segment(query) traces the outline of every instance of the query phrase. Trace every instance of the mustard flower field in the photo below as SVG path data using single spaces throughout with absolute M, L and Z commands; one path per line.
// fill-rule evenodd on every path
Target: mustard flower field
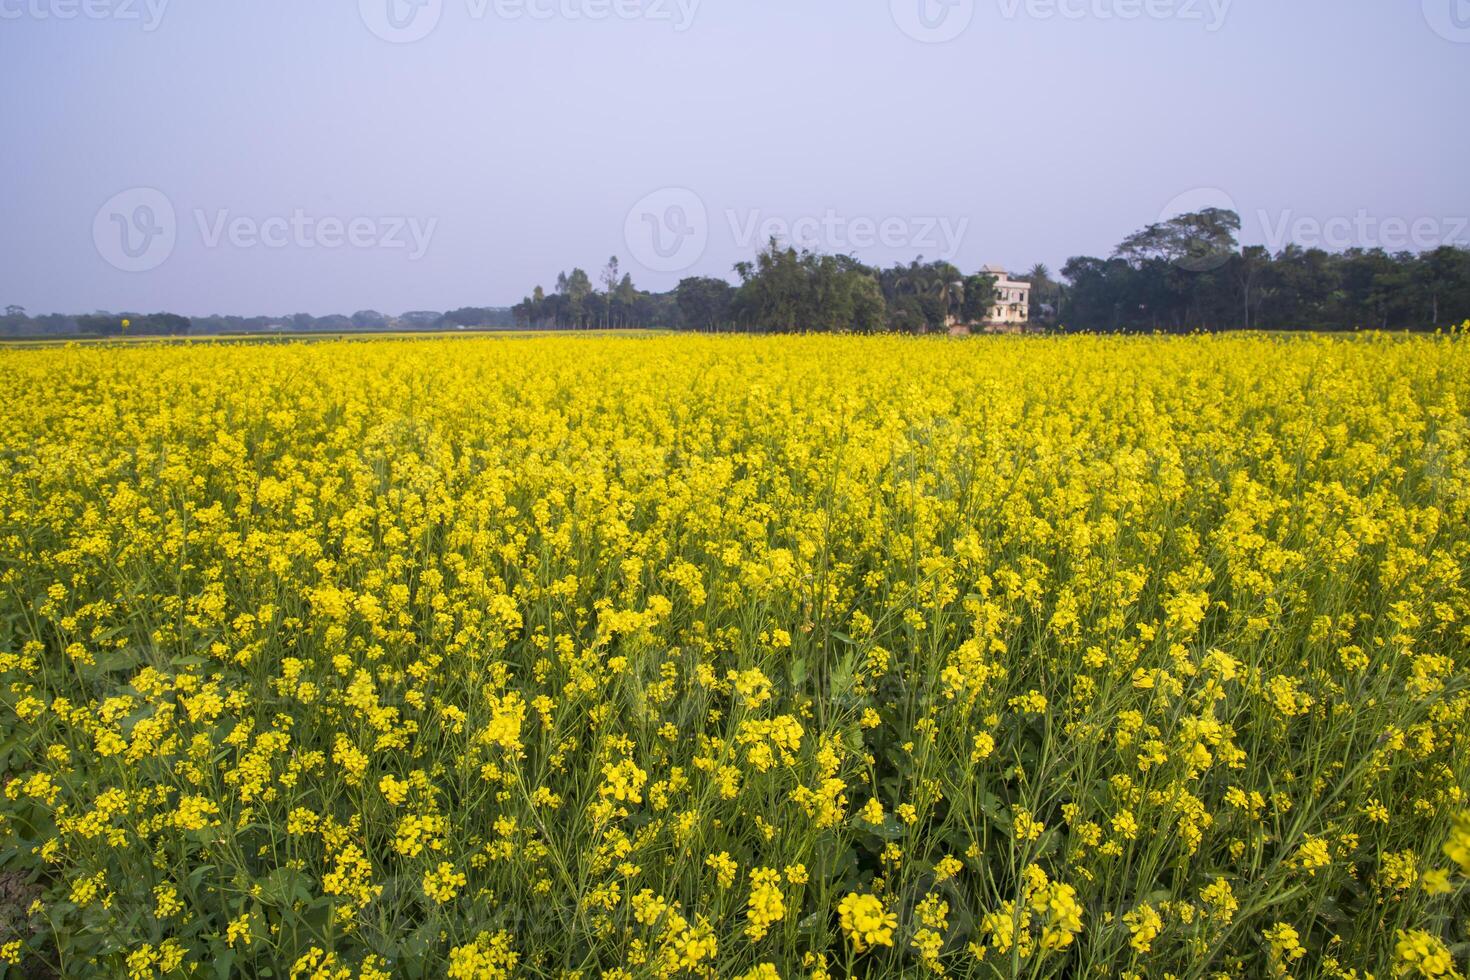
M 1464 976 L 1470 946 L 1470 337 L 1436 336 L 1109 338 L 521 337 L 0 350 L 0 948 L 7 976 L 412 978 L 1277 977 Z

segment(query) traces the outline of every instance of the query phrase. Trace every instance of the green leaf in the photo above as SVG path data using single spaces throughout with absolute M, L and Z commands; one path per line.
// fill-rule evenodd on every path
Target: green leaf
M 290 868 L 277 868 L 262 879 L 260 896 L 263 901 L 279 908 L 288 909 L 295 903 L 309 901 L 312 897 L 309 878 L 301 872 Z

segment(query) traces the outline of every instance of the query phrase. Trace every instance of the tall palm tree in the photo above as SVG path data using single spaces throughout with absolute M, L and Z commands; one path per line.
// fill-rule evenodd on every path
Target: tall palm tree
M 959 313 L 963 308 L 965 296 L 964 284 L 962 280 L 956 280 L 937 284 L 941 299 L 943 299 L 946 316 L 957 318 Z
M 1058 284 L 1051 279 L 1049 268 L 1043 263 L 1036 263 L 1023 278 L 1032 284 L 1032 299 L 1031 306 L 1033 319 L 1039 319 L 1039 310 L 1041 305 L 1046 302 L 1051 302 L 1059 292 Z M 1053 303 L 1054 307 L 1058 304 Z

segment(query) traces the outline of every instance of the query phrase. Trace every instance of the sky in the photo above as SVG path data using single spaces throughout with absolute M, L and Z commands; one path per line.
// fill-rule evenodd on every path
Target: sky
M 879 264 L 943 257 L 969 273 L 988 263 L 1023 272 L 1039 261 L 1058 271 L 1070 255 L 1107 255 L 1126 234 L 1176 212 L 1231 205 L 1242 215 L 1244 242 L 1416 249 L 1469 240 L 1470 0 L 248 0 L 0 0 L 0 215 L 0 301 L 35 313 L 109 311 L 290 315 L 507 306 L 576 265 L 596 276 L 613 254 L 641 288 L 667 290 L 687 275 L 727 276 L 769 236 Z

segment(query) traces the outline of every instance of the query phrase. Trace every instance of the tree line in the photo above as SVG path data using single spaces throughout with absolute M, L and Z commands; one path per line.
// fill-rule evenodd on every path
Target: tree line
M 448 311 L 412 311 L 392 316 L 372 310 L 358 311 L 350 316 L 337 314 L 318 316 L 302 313 L 276 317 L 264 316 L 213 315 L 186 317 L 170 313 L 113 313 L 28 315 L 24 307 L 11 304 L 0 317 L 0 337 L 18 338 L 63 336 L 92 337 L 155 336 L 396 331 L 476 329 L 509 329 L 515 324 L 509 308 L 466 307 Z
M 1418 253 L 1364 247 L 1335 252 L 1289 244 L 1273 255 L 1263 246 L 1238 246 L 1240 219 L 1234 211 L 1209 209 L 1153 224 L 1127 237 L 1108 258 L 1072 257 L 1061 270 L 1064 283 L 1057 285 L 1059 322 L 1069 329 L 1103 332 L 1147 330 L 1178 331 L 1240 328 L 1272 330 L 1432 329 L 1460 324 L 1470 318 L 1470 249 L 1449 245 Z
M 130 335 L 159 336 L 177 336 L 189 334 L 193 325 L 189 318 L 166 312 L 150 314 L 128 313 L 117 314 L 101 313 L 75 315 L 53 314 L 30 317 L 22 306 L 9 305 L 0 316 L 0 337 L 37 337 L 71 335 L 94 337 L 114 337 Z
M 565 330 L 646 328 L 663 327 L 675 324 L 677 313 L 674 295 L 670 293 L 651 293 L 636 289 L 630 274 L 622 271 L 615 255 L 600 272 L 597 285 L 584 269 L 578 268 L 558 274 L 553 292 L 548 293 L 538 284 L 530 295 L 510 309 L 514 325 L 523 329 L 550 329 Z
M 1014 278 L 1031 284 L 1029 315 L 1034 326 L 1063 331 L 1118 332 L 1247 329 L 1279 330 L 1434 329 L 1470 321 L 1470 248 L 1448 245 L 1418 253 L 1359 247 L 1337 252 L 1291 244 L 1272 255 L 1265 247 L 1239 245 L 1240 218 L 1233 210 L 1207 209 L 1152 224 L 1126 237 L 1108 257 L 1077 256 L 1066 262 L 1058 279 L 1041 263 Z M 670 293 L 643 293 L 611 259 L 599 290 L 581 268 L 559 276 L 553 293 L 538 289 L 511 310 L 517 326 L 525 328 L 663 327 L 696 330 L 928 333 L 956 324 L 983 324 L 994 301 L 994 278 L 982 272 L 966 275 L 949 262 L 921 260 L 880 270 L 845 255 L 824 255 L 771 241 L 754 259 L 734 266 L 738 282 L 708 277 L 685 278 Z
M 950 262 L 916 260 L 880 269 L 847 255 L 828 255 L 772 241 L 751 260 L 734 265 L 735 283 L 719 277 L 689 277 L 667 293 L 641 291 L 613 256 L 594 278 L 581 268 L 559 274 L 550 293 L 540 286 L 512 308 L 466 307 L 449 311 L 412 311 L 392 317 L 370 309 L 347 315 L 266 317 L 107 314 L 29 316 L 22 307 L 10 306 L 0 318 L 0 336 L 101 336 L 400 330 L 669 328 L 689 330 L 933 333 L 957 324 L 983 325 L 995 300 L 995 279 L 984 271 L 966 274 Z M 1240 218 L 1233 210 L 1207 209 L 1154 223 L 1124 238 L 1108 257 L 1077 256 L 1067 260 L 1056 279 L 1042 263 L 1013 278 L 1031 284 L 1030 315 L 1033 326 L 1054 330 L 1102 332 L 1223 330 L 1239 328 L 1268 330 L 1435 329 L 1470 321 L 1470 249 L 1452 244 L 1419 253 L 1359 247 L 1336 252 L 1290 244 L 1273 254 L 1266 247 L 1239 245 Z
M 917 333 L 942 330 L 955 323 L 978 323 L 984 319 L 994 301 L 994 277 L 981 273 L 966 275 L 949 262 L 919 260 L 885 269 L 870 267 L 848 255 L 829 255 L 785 245 L 773 239 L 752 260 L 736 264 L 737 284 L 714 277 L 689 277 L 667 294 L 639 291 L 613 257 L 599 278 L 602 288 L 595 288 L 586 272 L 578 268 L 559 275 L 551 294 L 540 287 L 511 310 L 517 325 L 529 329 L 649 328 L 656 327 L 706 331 L 837 332 L 872 333 L 890 331 Z

